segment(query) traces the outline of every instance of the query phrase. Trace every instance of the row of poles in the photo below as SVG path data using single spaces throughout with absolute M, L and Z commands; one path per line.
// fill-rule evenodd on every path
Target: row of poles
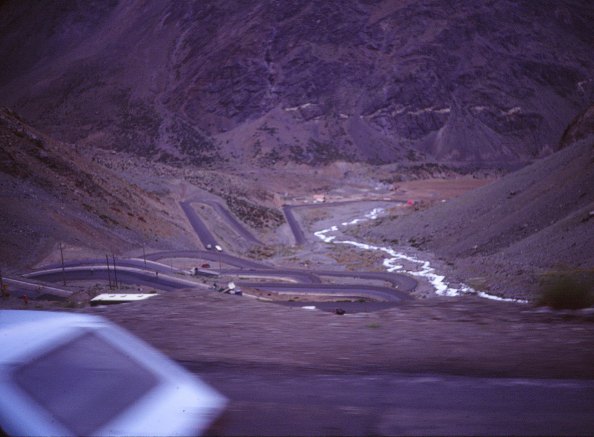
M 108 276 L 109 285 L 109 289 L 118 288 L 118 284 L 116 262 L 115 254 L 112 252 L 111 256 L 112 260 L 112 266 L 110 266 L 109 255 L 107 254 L 105 255 L 106 259 L 106 263 Z M 60 249 L 63 285 L 66 286 L 66 279 L 64 258 L 63 249 L 63 245 L 61 242 L 59 246 Z M 145 248 L 143 245 L 143 258 L 145 270 L 147 268 Z M 3 287 L 3 283 L 1 274 L 0 270 L 0 287 Z M 113 283 L 112 281 L 112 277 L 111 270 L 113 270 Z
M 107 268 L 109 285 L 110 289 L 118 288 L 118 283 L 115 254 L 112 251 L 111 259 L 112 257 L 112 266 L 110 266 L 109 255 L 107 254 L 105 255 Z M 63 249 L 63 245 L 61 241 L 59 245 L 61 258 L 62 276 L 63 281 L 63 285 L 66 286 L 66 278 L 64 256 Z M 5 294 L 5 286 L 3 278 L 1 268 L 0 271 L 0 293 Z M 143 256 L 145 270 L 147 268 L 145 248 L 143 245 Z M 114 280 L 112 281 L 111 269 L 113 272 L 113 276 Z
M 114 276 L 114 284 L 115 288 L 118 288 L 117 272 L 115 259 L 115 255 L 112 253 L 113 268 Z M 109 261 L 109 257 L 106 253 L 106 260 L 108 276 L 109 286 L 111 290 L 112 288 L 112 282 L 111 278 Z

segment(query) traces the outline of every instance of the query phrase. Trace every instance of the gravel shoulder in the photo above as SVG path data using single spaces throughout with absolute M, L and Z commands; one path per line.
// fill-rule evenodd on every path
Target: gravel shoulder
M 266 365 L 307 368 L 334 372 L 371 372 L 441 373 L 472 376 L 555 378 L 590 378 L 594 373 L 594 324 L 594 314 L 590 312 L 553 312 L 523 305 L 487 301 L 476 297 L 427 299 L 407 302 L 398 307 L 370 313 L 347 314 L 342 316 L 325 312 L 284 307 L 247 298 L 193 290 L 184 290 L 167 293 L 144 302 L 83 309 L 84 312 L 101 315 L 123 326 L 176 360 L 216 366 L 226 365 L 237 366 Z

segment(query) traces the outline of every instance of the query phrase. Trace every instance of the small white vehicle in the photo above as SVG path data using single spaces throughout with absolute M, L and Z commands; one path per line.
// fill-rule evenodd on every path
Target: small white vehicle
M 100 317 L 82 314 L 35 311 L 3 310 L 0 315 L 0 431 L 12 435 L 100 435 L 197 435 L 203 432 L 223 410 L 227 402 L 226 398 L 162 354 L 124 330 Z

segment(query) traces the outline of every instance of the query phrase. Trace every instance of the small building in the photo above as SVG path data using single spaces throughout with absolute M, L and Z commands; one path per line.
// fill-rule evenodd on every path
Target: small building
M 93 298 L 90 302 L 91 306 L 106 305 L 124 303 L 141 301 L 157 295 L 157 293 L 134 294 L 122 293 L 111 293 L 107 294 L 101 294 Z

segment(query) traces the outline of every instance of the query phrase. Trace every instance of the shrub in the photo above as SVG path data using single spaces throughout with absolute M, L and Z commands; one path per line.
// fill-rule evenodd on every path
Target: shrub
M 543 281 L 539 298 L 537 304 L 551 307 L 555 309 L 577 309 L 586 308 L 594 305 L 594 295 L 593 290 L 594 282 L 591 277 L 586 277 L 578 275 L 560 274 L 550 276 Z

